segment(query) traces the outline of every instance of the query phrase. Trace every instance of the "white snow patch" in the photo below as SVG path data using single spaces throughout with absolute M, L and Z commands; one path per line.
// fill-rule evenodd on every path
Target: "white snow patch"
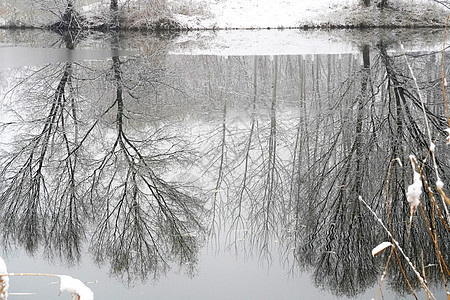
M 430 149 L 429 148 L 430 152 L 434 153 L 435 151 L 435 145 L 436 144 L 432 143 L 431 142 Z
M 449 134 L 448 135 L 446 139 L 446 143 L 447 145 L 450 144 L 450 128 L 448 128 L 443 131 L 445 131 Z
M 245 1 L 239 0 L 189 0 L 190 6 L 203 6 L 209 8 L 210 14 L 200 19 L 198 16 L 188 16 L 176 15 L 179 21 L 191 28 L 261 28 L 284 28 L 295 27 L 306 22 L 314 21 L 316 16 L 325 12 L 335 10 L 339 7 L 354 4 L 357 0 L 282 0 L 278 1 L 268 0 L 249 0 Z M 173 0 L 170 2 L 176 2 L 180 0 Z
M 407 193 L 407 200 L 412 208 L 414 208 L 418 206 L 420 202 L 419 198 L 422 192 L 422 182 L 420 174 L 418 172 L 414 171 L 414 179 L 412 184 L 408 186 Z
M 374 248 L 373 248 L 372 252 L 372 256 L 375 256 L 382 252 L 383 250 L 393 245 L 391 244 L 393 243 L 387 242 L 382 242 L 382 243 L 378 245 Z
M 286 28 L 296 27 L 303 24 L 318 24 L 329 21 L 336 21 L 323 19 L 323 17 L 332 13 L 339 11 L 348 10 L 348 8 L 359 4 L 359 0 L 282 0 L 278 1 L 268 0 L 181 0 L 169 0 L 169 4 L 173 6 L 184 6 L 184 12 L 175 12 L 175 16 L 176 20 L 187 27 L 196 29 L 215 28 L 227 29 L 232 28 Z M 433 4 L 431 0 L 408 0 L 408 5 L 416 5 Z M 194 14 L 191 12 L 197 10 L 201 6 L 206 12 L 202 14 Z
M 92 300 L 94 299 L 94 295 L 92 291 L 87 287 L 79 280 L 66 275 L 58 275 L 61 281 L 60 286 L 60 293 L 66 291 L 72 294 L 72 299 L 87 300 Z
M 403 166 L 401 159 L 398 157 L 394 159 L 398 162 L 398 163 L 400 167 L 404 167 Z

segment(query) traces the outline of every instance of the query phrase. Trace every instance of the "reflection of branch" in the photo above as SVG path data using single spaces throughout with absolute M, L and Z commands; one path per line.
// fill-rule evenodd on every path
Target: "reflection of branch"
M 442 5 L 447 8 L 450 9 L 450 2 L 447 0 L 431 0 L 437 3 Z
M 238 240 L 239 234 L 242 230 L 246 236 L 246 223 L 245 221 L 246 217 L 243 213 L 244 194 L 249 197 L 252 193 L 251 187 L 249 187 L 250 176 L 249 171 L 251 160 L 250 151 L 251 153 L 253 139 L 256 123 L 256 103 L 258 94 L 257 65 L 258 57 L 255 55 L 253 63 L 253 93 L 252 110 L 250 128 L 248 134 L 248 138 L 245 144 L 244 157 L 242 161 L 238 165 L 244 164 L 244 168 L 242 176 L 242 182 L 238 188 L 238 200 L 235 206 L 232 206 L 230 210 L 231 212 L 232 223 L 230 227 L 230 232 L 234 232 L 234 245 Z
M 146 156 L 138 142 L 131 140 L 125 132 L 123 121 L 125 114 L 122 82 L 121 63 L 118 57 L 113 57 L 113 64 L 116 86 L 116 93 L 115 104 L 117 108 L 116 123 L 117 134 L 112 147 L 99 162 L 98 166 L 92 177 L 94 181 L 92 189 L 103 187 L 105 191 L 106 210 L 94 234 L 92 246 L 98 261 L 104 261 L 106 256 L 111 257 L 111 266 L 113 274 L 125 274 L 130 282 L 136 277 L 144 281 L 151 272 L 155 278 L 169 269 L 169 261 L 176 260 L 181 264 L 188 263 L 192 268 L 198 248 L 196 236 L 201 229 L 201 225 L 196 217 L 201 208 L 201 203 L 196 199 L 180 191 L 177 186 L 166 182 L 153 171 L 150 162 L 154 161 L 163 161 L 164 157 L 159 155 L 157 160 L 153 157 Z
M 224 167 L 226 147 L 226 136 L 227 128 L 226 124 L 227 114 L 227 100 L 225 95 L 223 110 L 223 116 L 221 134 L 220 150 L 218 171 L 217 178 L 215 186 L 214 197 L 212 205 L 212 218 L 211 223 L 212 225 L 211 232 L 214 232 L 214 225 L 219 222 L 216 220 L 218 201 L 219 191 L 220 191 L 224 176 Z
M 2 231 L 5 236 L 15 236 L 31 253 L 37 249 L 40 239 L 45 238 L 47 249 L 56 248 L 59 253 L 71 259 L 79 259 L 80 241 L 83 234 L 79 217 L 78 207 L 80 202 L 76 193 L 76 155 L 68 155 L 76 142 L 77 128 L 73 95 L 69 93 L 70 100 L 66 98 L 66 87 L 71 85 L 72 71 L 72 63 L 67 62 L 65 66 L 54 95 L 48 115 L 43 120 L 45 124 L 39 133 L 27 141 L 27 145 L 17 151 L 9 160 L 5 161 L 1 174 L 8 183 L 7 187 L 0 196 L 2 207 L 4 226 L 9 229 Z M 70 128 L 69 120 L 71 119 L 75 130 L 69 138 Z M 72 115 L 68 113 L 67 106 L 71 109 Z M 48 178 L 52 176 L 56 176 L 52 181 Z M 54 171 L 50 166 L 55 167 Z M 65 154 L 60 152 L 65 150 Z
M 369 127 L 367 111 L 372 113 L 373 97 L 368 91 L 371 81 L 368 47 L 363 51 L 364 67 L 352 76 L 358 80 L 348 81 L 349 86 L 343 86 L 338 104 L 346 111 L 337 122 L 332 115 L 328 116 L 322 113 L 312 122 L 305 122 L 321 129 L 309 133 L 315 140 L 309 152 L 304 153 L 303 162 L 309 156 L 313 157 L 311 165 L 307 169 L 307 173 L 298 173 L 295 183 L 299 191 L 304 184 L 304 189 L 307 194 L 303 197 L 297 196 L 293 209 L 300 216 L 296 218 L 292 237 L 296 241 L 289 246 L 294 249 L 294 257 L 301 267 L 312 267 L 315 283 L 320 286 L 325 286 L 338 295 L 354 296 L 370 286 L 376 279 L 375 266 L 369 255 L 364 253 L 364 249 L 370 250 L 368 243 L 376 233 L 370 230 L 370 225 L 364 219 L 365 214 L 360 210 L 360 206 L 357 202 L 349 200 L 359 191 L 368 189 L 371 179 L 369 162 L 375 140 L 372 136 L 364 138 L 376 131 L 377 126 Z M 348 93 L 351 103 L 344 100 Z M 349 94 L 357 86 L 356 93 Z M 324 120 L 330 120 L 329 126 Z

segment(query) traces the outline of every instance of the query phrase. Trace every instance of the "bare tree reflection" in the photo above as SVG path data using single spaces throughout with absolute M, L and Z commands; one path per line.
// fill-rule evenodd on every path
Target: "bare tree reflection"
M 299 263 L 305 267 L 312 266 L 314 271 L 314 278 L 317 285 L 329 288 L 337 295 L 354 296 L 373 284 L 375 277 L 374 264 L 370 258 L 370 244 L 375 233 L 372 229 L 372 223 L 368 221 L 355 198 L 363 191 L 367 191 L 369 179 L 368 157 L 369 153 L 364 150 L 372 148 L 374 141 L 369 134 L 371 127 L 367 116 L 373 97 L 370 92 L 370 70 L 369 49 L 367 45 L 363 49 L 363 64 L 362 69 L 354 75 L 362 79 L 360 83 L 356 81 L 349 82 L 350 86 L 344 87 L 344 93 L 353 86 L 360 86 L 360 92 L 356 92 L 354 100 L 347 104 L 350 109 L 342 123 L 342 128 L 325 128 L 332 132 L 324 132 L 326 136 L 331 136 L 320 158 L 313 158 L 312 164 L 303 176 L 310 179 L 306 183 L 306 189 L 310 190 L 306 199 L 302 197 L 294 197 L 295 226 L 290 230 L 294 233 L 293 242 L 289 247 L 294 249 L 294 256 Z M 343 94 L 341 99 L 351 100 L 353 94 L 347 95 Z M 292 183 L 296 185 L 305 180 L 298 177 L 299 182 Z M 320 151 L 316 143 L 314 152 Z M 345 132 L 353 128 L 353 133 Z M 314 174 L 318 169 L 322 173 Z M 356 111 L 354 116 L 351 109 Z M 316 131 L 319 136 L 323 133 Z
M 121 70 L 121 61 L 119 57 L 112 57 L 116 94 L 112 107 L 116 109 L 116 135 L 112 142 L 109 150 L 92 163 L 96 165 L 95 171 L 92 175 L 92 192 L 102 194 L 104 208 L 100 213 L 102 218 L 92 238 L 92 248 L 98 261 L 111 260 L 111 271 L 117 275 L 125 275 L 129 282 L 139 279 L 144 280 L 151 274 L 156 279 L 170 267 L 169 263 L 174 260 L 179 264 L 190 266 L 192 272 L 198 250 L 198 235 L 202 227 L 197 217 L 202 209 L 202 202 L 190 196 L 175 184 L 167 182 L 154 171 L 170 155 L 174 155 L 170 152 L 164 153 L 156 153 L 154 143 L 172 143 L 163 139 L 152 140 L 153 137 L 138 140 L 126 133 L 124 121 L 126 111 L 123 87 L 123 74 Z
M 387 100 L 395 110 L 391 127 L 394 129 L 390 132 L 393 142 L 393 157 L 400 157 L 406 162 L 410 153 L 416 155 L 420 160 L 424 160 L 430 146 L 425 138 L 426 134 L 421 113 L 421 105 L 416 92 L 412 87 L 410 79 L 405 76 L 405 67 L 401 65 L 395 57 L 388 55 L 386 44 L 380 43 L 378 47 L 387 75 L 388 89 Z M 427 275 L 428 281 L 437 282 L 442 281 L 442 276 L 438 268 L 438 260 L 430 240 L 423 216 L 420 212 L 414 219 L 411 228 L 409 223 L 404 221 L 409 214 L 409 206 L 404 192 L 410 183 L 411 176 L 403 170 L 398 168 L 392 171 L 390 208 L 395 237 L 404 247 L 414 264 L 420 265 L 423 260 L 428 264 Z M 439 248 L 444 255 L 444 259 L 448 264 L 448 232 L 436 216 L 436 212 L 427 194 L 422 197 L 421 202 L 428 220 L 434 224 L 433 230 L 441 237 L 438 241 Z M 446 125 L 445 119 L 433 112 L 428 105 L 433 105 L 434 100 L 425 104 L 426 113 L 432 126 L 431 130 L 437 137 Z M 411 292 L 397 264 L 393 266 L 392 283 L 393 288 L 402 294 Z M 438 164 L 442 173 L 448 174 L 448 158 L 446 153 L 439 152 Z M 426 178 L 434 178 L 433 166 L 425 163 L 422 172 Z M 408 279 L 416 288 L 421 286 L 414 274 L 405 268 Z M 438 79 L 430 79 L 428 74 L 423 74 L 423 89 L 426 90 L 428 85 L 433 85 Z M 416 63 L 428 64 L 418 58 Z M 401 260 L 401 264 L 405 265 L 407 261 Z M 433 55 L 425 58 L 433 60 Z
M 220 233 L 225 232 L 225 249 L 231 249 L 238 255 L 254 255 L 270 265 L 278 258 L 289 273 L 309 270 L 316 285 L 343 297 L 353 297 L 377 283 L 378 270 L 384 266 L 383 255 L 371 258 L 371 249 L 386 238 L 357 199 L 363 194 L 382 219 L 386 221 L 386 175 L 389 162 L 398 156 L 404 163 L 411 152 L 423 161 L 430 146 L 425 139 L 417 97 L 399 57 L 390 55 L 387 46 L 380 42 L 377 48 L 366 45 L 362 46 L 360 55 L 325 55 L 257 57 L 184 57 L 148 56 L 130 59 L 115 55 L 106 62 L 89 64 L 65 63 L 56 68 L 44 68 L 47 80 L 39 79 L 42 95 L 30 94 L 26 99 L 48 96 L 33 117 L 30 123 L 17 122 L 16 128 L 27 128 L 27 137 L 17 136 L 17 147 L 1 154 L 2 182 L 0 200 L 3 240 L 24 245 L 32 252 L 45 240 L 49 252 L 57 250 L 70 257 L 78 257 L 83 242 L 87 241 L 97 263 L 110 263 L 112 274 L 126 279 L 129 283 L 161 276 L 174 264 L 186 266 L 188 274 L 192 275 L 206 229 L 219 244 Z M 424 260 L 432 265 L 437 263 L 433 246 L 423 225 L 423 214 L 415 215 L 411 229 L 404 219 L 410 213 L 404 192 L 412 177 L 407 169 L 396 166 L 390 171 L 389 198 L 394 234 L 418 266 L 423 253 Z M 426 196 L 423 198 L 424 214 L 433 222 L 444 259 L 448 261 L 448 236 Z M 440 103 L 430 91 L 426 109 L 436 138 L 441 135 L 442 119 L 437 109 L 429 107 Z M 197 188 L 168 179 L 182 170 L 201 169 Z M 400 292 L 407 292 L 401 273 L 393 263 L 389 269 L 388 281 Z M 433 88 L 436 80 L 430 72 L 418 76 L 423 89 Z M 422 68 L 432 57 L 423 56 L 411 59 L 414 68 Z M 448 154 L 442 154 L 439 163 L 444 179 L 448 173 Z M 429 282 L 438 282 L 440 274 L 438 269 L 429 265 Z M 206 203 L 195 195 L 206 190 L 210 196 Z M 426 164 L 423 171 L 427 178 L 433 179 L 432 168 Z M 17 114 L 26 121 L 30 118 L 22 111 Z M 117 35 L 111 48 L 118 49 Z
M 48 253 L 56 252 L 70 260 L 76 260 L 80 258 L 81 243 L 84 237 L 83 216 L 86 212 L 85 204 L 78 191 L 77 165 L 79 161 L 77 150 L 79 135 L 78 131 L 77 104 L 78 100 L 73 84 L 73 62 L 63 63 L 61 71 L 45 67 L 37 72 L 52 72 L 47 74 L 51 76 L 40 88 L 53 90 L 52 96 L 48 96 L 48 113 L 32 123 L 30 135 L 23 137 L 18 145 L 6 156 L 2 156 L 2 166 L 1 173 L 4 183 L 0 199 L 3 237 L 6 241 L 11 238 L 15 239 L 30 252 L 35 252 L 43 240 Z M 76 43 L 71 39 L 67 39 L 66 45 L 72 49 Z M 25 96 L 23 100 L 31 100 L 37 94 L 31 94 L 29 99 Z M 42 89 L 43 95 L 47 95 L 48 91 Z M 52 83 L 51 79 L 55 79 L 56 87 Z
M 366 45 L 361 48 L 361 67 L 353 56 L 327 58 L 327 73 L 323 73 L 324 60 L 319 55 L 310 60 L 301 57 L 275 58 L 271 63 L 259 57 L 248 60 L 239 57 L 233 58 L 229 72 L 235 72 L 238 79 L 235 89 L 245 92 L 247 113 L 236 119 L 229 118 L 226 129 L 227 136 L 220 144 L 227 149 L 227 164 L 221 166 L 227 170 L 219 172 L 221 180 L 228 183 L 226 204 L 223 217 L 224 227 L 228 228 L 229 247 L 239 255 L 259 254 L 259 258 L 270 262 L 277 247 L 283 263 L 293 274 L 298 269 L 312 271 L 316 285 L 330 290 L 337 295 L 353 297 L 375 284 L 381 262 L 371 257 L 371 250 L 384 236 L 366 211 L 362 209 L 357 199 L 360 194 L 368 195 L 377 211 L 385 209 L 387 163 L 393 158 L 400 156 L 404 162 L 409 153 L 423 153 L 427 146 L 423 141 L 423 129 L 414 111 L 417 101 L 406 83 L 392 83 L 391 72 L 385 76 L 387 63 L 380 55 L 370 54 L 370 46 Z M 398 222 L 409 213 L 404 191 L 410 178 L 406 170 L 396 166 L 391 175 L 390 196 L 396 216 L 394 222 Z M 433 247 L 422 228 L 413 228 L 415 241 L 407 240 L 408 224 L 401 222 L 395 230 L 403 236 L 413 257 L 420 257 L 419 252 L 423 250 L 433 262 Z M 227 116 L 233 116 L 233 108 L 245 97 L 227 98 Z M 396 272 L 392 279 L 393 285 L 404 286 L 401 273 Z M 394 97 L 401 90 L 411 101 Z M 437 128 L 442 119 L 432 115 L 432 122 Z M 285 93 L 297 100 L 295 104 L 285 101 Z M 268 106 L 263 104 L 268 95 L 271 100 Z M 285 117 L 293 111 L 295 106 L 295 117 Z M 307 89 L 312 79 L 314 89 Z M 270 112 L 266 121 L 264 111 Z M 282 100 L 279 106 L 278 89 Z M 232 120 L 239 125 L 232 127 Z M 433 278 L 438 279 L 436 271 Z M 331 66 L 331 60 L 337 63 Z
M 69 262 L 77 262 L 86 243 L 90 244 L 90 249 L 98 263 L 110 262 L 112 274 L 125 278 L 131 285 L 137 280 L 156 279 L 174 265 L 182 266 L 190 276 L 195 270 L 199 246 L 203 238 L 203 203 L 198 191 L 191 186 L 167 180 L 174 169 L 195 157 L 185 137 L 175 135 L 171 124 L 161 125 L 160 118 L 153 108 L 152 96 L 160 97 L 151 93 L 158 84 L 158 70 L 152 69 L 152 60 L 141 66 L 142 61 L 135 59 L 122 60 L 118 55 L 111 58 L 112 68 L 106 74 L 102 62 L 81 64 L 68 62 L 56 67 L 47 66 L 33 73 L 31 77 L 20 82 L 10 93 L 16 121 L 2 124 L 4 131 L 14 128 L 25 134 L 14 137 L 10 147 L 1 156 L 1 191 L 0 198 L 2 238 L 4 244 L 24 246 L 31 254 L 43 248 L 49 256 L 59 255 Z M 23 106 L 14 100 L 30 100 Z M 118 40 L 114 40 L 113 48 L 117 50 Z M 97 101 L 85 101 L 97 96 Z M 29 87 L 34 93 L 27 93 Z

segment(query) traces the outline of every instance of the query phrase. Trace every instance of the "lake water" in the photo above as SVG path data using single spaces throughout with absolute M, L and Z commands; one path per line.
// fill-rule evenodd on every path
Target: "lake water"
M 436 299 L 443 299 L 445 292 L 436 249 L 425 224 L 431 224 L 444 263 L 449 265 L 449 234 L 443 223 L 447 216 L 441 198 L 435 197 L 441 218 L 428 193 L 422 192 L 422 208 L 413 214 L 411 225 L 406 190 L 412 182 L 411 154 L 415 155 L 432 192 L 438 195 L 434 183 L 438 179 L 431 158 L 426 159 L 431 142 L 425 124 L 424 109 L 435 151 L 439 178 L 448 183 L 449 159 L 445 141 L 448 124 L 442 88 L 442 32 L 438 30 L 344 31 L 272 31 L 188 32 L 170 36 L 131 34 L 64 37 L 45 31 L 4 31 L 0 31 L 0 171 L 0 252 L 12 273 L 33 272 L 70 275 L 87 283 L 98 299 L 375 299 L 391 248 L 372 258 L 371 249 L 390 238 L 358 197 L 362 197 L 387 227 L 391 223 L 393 235 L 415 266 L 421 266 Z M 33 295 L 10 295 L 14 299 L 70 299 L 67 293 L 58 297 L 58 285 L 49 277 L 14 277 L 10 279 L 10 293 L 33 293 Z M 412 298 L 411 292 L 393 255 L 382 288 L 383 299 Z M 426 297 L 411 268 L 399 252 L 400 261 L 419 299 Z M 399 157 L 403 166 L 393 162 Z

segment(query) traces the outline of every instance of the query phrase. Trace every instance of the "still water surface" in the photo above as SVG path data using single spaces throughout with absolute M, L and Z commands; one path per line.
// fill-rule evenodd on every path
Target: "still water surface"
M 391 35 L 365 33 L 347 37 L 346 43 L 352 44 L 352 53 L 304 52 L 287 55 L 182 55 L 173 40 L 159 37 L 127 35 L 65 40 L 54 34 L 41 32 L 38 43 L 34 33 L 2 31 L 1 66 L 0 197 L 2 254 L 11 272 L 35 272 L 65 274 L 87 281 L 98 299 L 370 299 L 376 297 L 378 284 L 390 251 L 373 258 L 370 250 L 388 238 L 369 212 L 357 199 L 361 195 L 387 225 L 386 176 L 390 160 L 399 157 L 405 166 L 392 165 L 389 196 L 394 235 L 417 266 L 423 253 L 428 278 L 438 299 L 445 294 L 433 244 L 424 226 L 423 217 L 417 212 L 409 229 L 409 207 L 404 194 L 412 175 L 408 158 L 413 153 L 422 161 L 428 148 L 419 99 L 397 42 Z M 428 35 L 422 39 L 407 40 L 408 58 L 422 91 L 432 132 L 438 150 L 444 146 L 446 123 L 441 84 L 442 53 L 431 50 Z M 47 278 L 12 278 L 10 291 L 38 293 L 13 299 L 57 299 L 58 286 Z M 383 288 L 384 299 L 395 299 L 410 292 L 396 263 L 391 262 Z M 447 265 L 449 250 L 448 233 L 428 201 L 423 200 L 428 218 L 435 218 L 440 250 Z M 440 177 L 446 182 L 448 171 L 447 153 L 438 151 Z M 417 293 L 420 289 L 410 269 L 405 269 Z M 432 168 L 428 164 L 423 173 L 434 183 Z M 192 45 L 206 48 L 203 40 Z

